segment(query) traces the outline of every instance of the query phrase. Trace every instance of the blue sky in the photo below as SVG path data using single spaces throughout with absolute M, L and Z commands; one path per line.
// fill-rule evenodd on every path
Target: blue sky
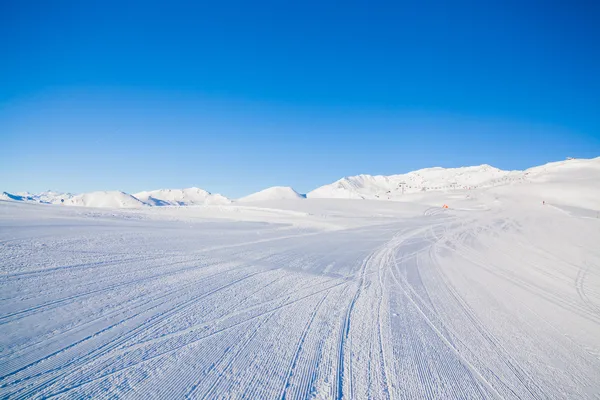
M 157 188 L 197 186 L 235 198 L 272 185 L 290 185 L 303 193 L 344 176 L 361 173 L 394 174 L 431 166 L 453 167 L 486 163 L 505 169 L 522 169 L 565 157 L 600 157 L 600 11 L 599 2 L 519 1 L 330 2 L 326 1 L 164 2 L 0 1 L 0 190 L 14 191 L 51 189 L 68 191 L 119 190 L 130 192 Z

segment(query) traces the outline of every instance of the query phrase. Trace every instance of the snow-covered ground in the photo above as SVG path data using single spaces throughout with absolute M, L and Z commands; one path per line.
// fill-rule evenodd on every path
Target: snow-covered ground
M 252 201 L 184 207 L 95 208 L 37 204 L 0 200 L 0 398 L 102 398 L 401 399 L 492 398 L 515 399 L 557 399 L 598 398 L 600 392 L 600 208 L 597 160 L 529 171 L 527 178 L 476 187 L 399 194 L 394 201 L 291 197 L 288 189 Z M 132 201 L 125 194 L 117 196 L 126 204 Z

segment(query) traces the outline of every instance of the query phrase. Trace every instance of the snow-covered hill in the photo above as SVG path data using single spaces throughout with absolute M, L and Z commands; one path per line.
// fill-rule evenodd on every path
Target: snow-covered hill
M 520 178 L 520 173 L 513 171 L 504 171 L 488 165 L 454 168 L 442 168 L 438 167 L 423 169 L 399 175 L 383 176 L 362 175 L 346 177 L 331 184 L 320 187 L 308 193 L 307 198 L 339 198 L 362 199 L 380 199 L 384 200 L 393 199 L 405 194 L 426 191 L 437 191 L 474 188 L 486 184 L 492 185 L 500 182 Z
M 71 199 L 65 200 L 65 205 L 89 207 L 110 208 L 138 208 L 148 205 L 135 197 L 126 193 L 118 191 L 99 191 L 97 192 L 93 192 L 81 194 L 73 197 Z
M 410 194 L 434 192 L 440 194 L 493 188 L 500 195 L 524 196 L 562 204 L 594 209 L 599 208 L 600 200 L 600 157 L 592 159 L 573 159 L 551 163 L 521 171 L 504 171 L 489 165 L 455 168 L 429 168 L 398 175 L 384 176 L 360 175 L 343 178 L 331 184 L 319 187 L 305 195 L 300 194 L 290 187 L 279 186 L 268 188 L 237 200 L 239 203 L 311 198 L 336 199 L 408 200 Z M 199 188 L 193 187 L 186 189 L 164 189 L 140 192 L 133 195 L 117 191 L 88 193 L 75 196 L 68 193 L 61 193 L 50 191 L 34 194 L 26 192 L 0 194 L 0 200 L 99 207 L 110 207 L 127 208 L 149 206 L 176 206 L 223 205 L 231 203 L 229 199 L 219 194 L 214 194 Z
M 600 158 L 593 159 L 569 160 L 552 163 L 522 171 L 504 171 L 488 165 L 456 168 L 442 168 L 438 167 L 423 169 L 399 175 L 384 176 L 360 175 L 343 178 L 331 184 L 320 187 L 308 193 L 306 197 L 315 198 L 379 199 L 384 200 L 400 199 L 403 195 L 417 192 L 448 191 L 500 186 L 517 182 L 562 180 L 568 182 L 574 179 L 591 179 L 600 184 Z
M 8 192 L 4 192 L 0 194 L 0 200 L 13 201 L 32 202 L 36 202 L 34 198 L 26 194 L 12 194 Z
M 108 208 L 135 208 L 149 206 L 183 206 L 206 205 L 219 205 L 232 203 L 229 199 L 219 194 L 214 194 L 198 188 L 190 188 L 186 189 L 165 189 L 141 192 L 134 195 L 119 191 L 99 191 L 75 195 L 50 191 L 34 194 L 26 192 L 20 192 L 15 194 L 4 192 L 0 195 L 0 200 L 50 204 L 63 204 L 67 206 L 78 206 Z
M 62 203 L 62 200 L 67 200 L 73 197 L 73 195 L 69 193 L 63 193 L 51 191 L 46 191 L 37 194 L 26 192 L 19 192 L 12 194 L 7 192 L 3 192 L 0 196 L 0 200 L 4 200 L 19 201 L 36 203 L 49 204 L 58 204 Z
M 303 199 L 307 197 L 295 191 L 293 188 L 284 186 L 275 186 L 263 190 L 244 197 L 237 200 L 239 202 L 254 202 L 259 201 L 280 200 L 299 199 Z
M 495 194 L 506 197 L 511 197 L 517 199 L 529 199 L 561 206 L 568 206 L 600 211 L 600 157 L 593 159 L 578 159 L 549 163 L 541 166 L 528 169 L 522 172 L 524 184 L 516 186 L 500 186 L 490 190 Z
M 227 204 L 231 202 L 228 198 L 219 194 L 214 194 L 199 188 L 194 187 L 185 189 L 162 189 L 150 191 L 145 191 L 134 194 L 134 197 L 152 206 L 182 206 L 205 205 L 216 205 Z
M 529 180 L 539 182 L 558 181 L 569 182 L 576 180 L 578 181 L 593 180 L 598 180 L 600 176 L 600 157 L 590 159 L 573 159 L 562 161 L 548 163 L 544 165 L 530 168 L 524 171 Z
M 57 204 L 61 204 L 62 200 L 66 201 L 72 198 L 74 194 L 68 193 L 64 193 L 52 191 L 49 190 L 32 196 L 42 203 Z
M 72 198 L 74 194 L 58 192 L 49 190 L 47 191 L 35 194 L 29 193 L 28 192 L 24 193 L 18 193 L 18 194 L 27 196 L 31 198 L 36 202 L 47 204 L 60 204 Z

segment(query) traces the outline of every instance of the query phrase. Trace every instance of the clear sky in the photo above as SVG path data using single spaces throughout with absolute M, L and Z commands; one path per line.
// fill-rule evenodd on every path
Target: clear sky
M 302 193 L 347 175 L 400 173 L 431 166 L 452 167 L 487 163 L 503 169 L 521 169 L 567 157 L 600 157 L 600 1 L 345 1 L 104 1 L 0 1 L 0 191 L 60 191 L 122 190 L 127 192 L 196 186 L 235 198 L 273 185 L 290 185 Z

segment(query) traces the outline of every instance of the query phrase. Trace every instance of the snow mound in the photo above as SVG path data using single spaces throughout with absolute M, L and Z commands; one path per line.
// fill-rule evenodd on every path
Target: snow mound
M 151 191 L 145 191 L 134 194 L 137 199 L 153 206 L 183 206 L 206 205 L 221 205 L 231 203 L 231 200 L 219 194 L 214 194 L 199 188 L 193 187 L 185 189 L 162 189 Z
M 138 208 L 148 205 L 135 197 L 126 193 L 119 191 L 98 191 L 96 192 L 85 193 L 73 197 L 65 201 L 65 205 L 89 207 L 112 208 Z
M 239 199 L 238 198 L 238 202 L 254 202 L 258 201 L 279 200 L 299 199 L 303 199 L 307 197 L 297 192 L 291 187 L 275 186 L 276 187 L 271 187 Z

